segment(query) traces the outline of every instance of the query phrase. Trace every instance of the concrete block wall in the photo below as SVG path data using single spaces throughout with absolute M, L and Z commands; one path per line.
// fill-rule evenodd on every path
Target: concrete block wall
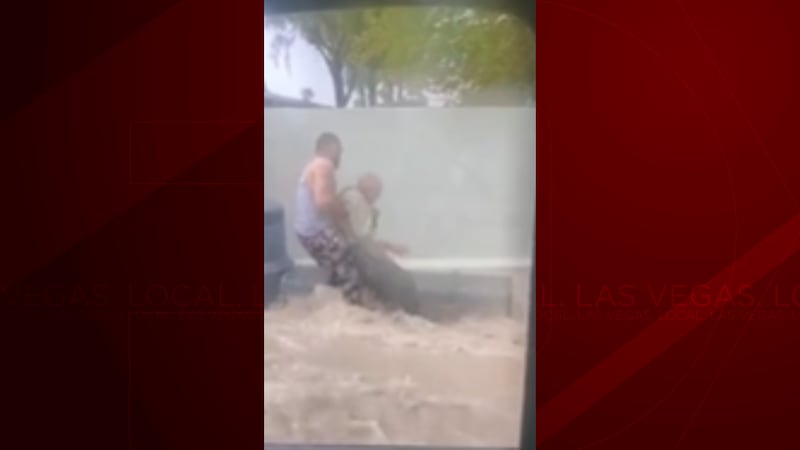
M 370 171 L 384 178 L 385 192 L 380 202 L 381 214 L 379 237 L 408 245 L 412 254 L 400 263 L 420 276 L 420 280 L 437 279 L 431 285 L 446 286 L 448 274 L 457 273 L 462 278 L 484 272 L 502 273 L 514 292 L 519 291 L 519 276 L 511 277 L 511 273 L 526 272 L 532 266 L 535 172 L 535 108 L 519 107 L 509 108 L 482 107 L 476 108 L 309 109 L 265 108 L 265 197 L 281 203 L 286 210 L 288 249 L 300 268 L 311 263 L 292 233 L 296 184 L 300 172 L 312 155 L 315 140 L 321 132 L 330 131 L 341 136 L 345 151 L 338 182 L 342 186 L 354 182 L 359 174 Z M 511 304 L 517 315 L 525 302 L 516 301 Z M 474 294 L 484 288 L 466 289 Z

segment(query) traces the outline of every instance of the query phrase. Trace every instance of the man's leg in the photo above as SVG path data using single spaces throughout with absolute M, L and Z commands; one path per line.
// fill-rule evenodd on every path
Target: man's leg
M 352 303 L 356 304 L 363 305 L 364 301 L 364 288 L 361 282 L 360 275 L 351 255 L 349 251 L 346 251 L 341 258 L 336 261 L 334 265 L 335 280 L 337 284 L 342 290 L 344 297 Z
M 359 243 L 355 248 L 356 264 L 360 271 L 362 284 L 373 292 L 383 304 L 393 309 L 400 308 L 408 313 L 419 314 L 419 300 L 416 285 L 413 276 L 393 261 L 379 245 L 372 241 L 367 240 Z
M 362 305 L 363 303 L 364 290 L 359 271 L 356 265 L 352 249 L 342 237 L 334 232 L 330 231 L 325 233 L 327 236 L 327 252 L 330 256 L 331 264 L 331 280 L 333 285 L 341 289 L 345 298 L 352 303 Z
M 330 285 L 341 289 L 345 298 L 352 303 L 363 304 L 364 289 L 350 248 L 342 237 L 332 231 L 325 231 L 312 238 L 301 237 L 301 242 L 320 267 L 328 271 Z
M 334 285 L 332 278 L 332 263 L 326 251 L 326 246 L 325 237 L 320 233 L 311 237 L 297 235 L 298 239 L 305 250 L 312 258 L 317 265 L 319 267 L 325 271 L 327 279 L 326 283 L 332 286 Z

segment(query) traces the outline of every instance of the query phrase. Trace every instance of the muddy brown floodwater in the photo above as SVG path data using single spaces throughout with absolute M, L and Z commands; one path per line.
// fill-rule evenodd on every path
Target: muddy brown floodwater
M 451 323 L 436 323 L 398 313 L 381 313 L 347 305 L 335 292 L 319 288 L 313 296 L 292 299 L 286 306 L 265 311 L 265 354 L 264 417 L 265 441 L 340 444 L 404 444 L 408 445 L 517 446 L 519 439 L 524 378 L 525 324 L 508 318 L 494 317 L 470 318 Z

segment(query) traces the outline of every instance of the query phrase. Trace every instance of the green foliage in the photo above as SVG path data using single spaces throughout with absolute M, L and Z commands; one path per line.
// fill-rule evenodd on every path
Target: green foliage
M 535 38 L 529 28 L 509 15 L 483 11 L 470 17 L 460 18 L 445 23 L 447 42 L 452 42 L 451 47 L 442 57 L 447 58 L 446 54 L 458 55 L 455 70 L 462 82 L 473 88 L 501 85 L 511 85 L 530 84 L 535 75 Z
M 400 96 L 424 89 L 459 98 L 472 91 L 479 91 L 498 87 L 516 89 L 524 96 L 533 96 L 533 82 L 535 78 L 535 36 L 526 25 L 509 14 L 488 10 L 471 10 L 460 8 L 392 7 L 394 8 L 358 9 L 330 12 L 306 13 L 267 19 L 267 26 L 279 31 L 272 43 L 273 56 L 277 62 L 281 52 L 285 53 L 292 44 L 292 36 L 298 33 L 319 51 L 330 69 L 339 106 L 347 106 L 354 91 L 358 91 L 365 104 L 376 104 L 378 89 L 388 89 Z

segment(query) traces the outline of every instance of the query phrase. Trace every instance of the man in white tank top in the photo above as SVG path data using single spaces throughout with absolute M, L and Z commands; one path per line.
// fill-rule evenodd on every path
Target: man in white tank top
M 338 197 L 335 176 L 341 159 L 342 147 L 339 139 L 334 133 L 323 133 L 317 140 L 314 158 L 304 169 L 298 182 L 296 204 L 295 229 L 299 241 L 320 267 L 328 272 L 328 284 L 341 289 L 345 298 L 354 304 L 364 304 L 364 289 L 355 262 L 351 244 L 341 232 L 339 225 L 347 220 L 347 212 Z

